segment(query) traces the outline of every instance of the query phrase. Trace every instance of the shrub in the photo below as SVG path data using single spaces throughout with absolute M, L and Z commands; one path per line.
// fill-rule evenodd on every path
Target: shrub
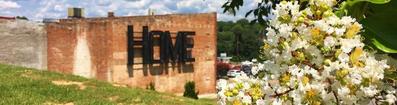
M 186 83 L 184 87 L 185 89 L 183 96 L 186 97 L 196 99 L 198 99 L 198 92 L 195 91 L 195 85 L 194 81 L 190 81 Z
M 150 82 L 146 89 L 149 90 L 155 91 L 155 86 L 153 82 Z

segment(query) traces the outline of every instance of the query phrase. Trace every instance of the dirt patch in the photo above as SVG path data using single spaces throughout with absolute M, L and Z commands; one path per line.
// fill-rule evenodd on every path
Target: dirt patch
M 162 95 L 161 98 L 164 99 L 169 100 L 173 100 L 181 102 L 184 102 L 185 100 L 181 98 L 173 97 L 175 96 L 166 95 Z
M 132 102 L 141 103 L 142 100 L 138 97 L 132 100 L 134 101 Z
M 24 70 L 21 75 L 23 77 L 30 77 L 32 74 L 33 73 L 32 70 Z
M 87 86 L 85 86 L 83 82 L 70 81 L 62 80 L 55 80 L 57 81 L 52 81 L 53 84 L 58 85 L 77 85 L 78 86 L 80 90 L 84 90 Z
M 46 102 L 42 105 L 74 105 L 74 103 L 73 102 L 65 103 L 66 104 L 58 103 L 50 102 Z
M 114 96 L 107 98 L 111 101 L 115 101 L 120 98 L 118 97 L 120 96 Z
M 127 87 L 127 85 L 125 85 L 113 83 L 112 85 L 116 87 Z
M 33 79 L 36 80 L 40 78 L 39 76 L 35 75 L 34 75 L 32 70 L 24 70 L 20 75 L 20 76 Z

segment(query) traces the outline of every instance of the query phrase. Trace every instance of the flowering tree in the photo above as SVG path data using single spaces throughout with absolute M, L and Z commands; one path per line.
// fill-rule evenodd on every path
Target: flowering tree
M 375 47 L 381 51 L 387 53 L 397 53 L 397 43 L 393 40 L 397 38 L 397 30 L 395 30 L 397 27 L 397 19 L 392 18 L 397 16 L 397 1 L 393 0 L 328 0 L 329 2 L 333 2 L 337 4 L 332 7 L 336 15 L 340 17 L 343 16 L 351 16 L 356 19 L 359 23 L 363 24 L 366 31 L 361 34 L 366 38 L 366 42 L 370 42 L 370 45 Z M 267 19 L 266 15 L 270 12 L 271 9 L 275 7 L 274 3 L 278 3 L 283 0 L 253 0 L 257 2 L 257 7 L 247 12 L 245 16 L 253 15 L 254 19 L 250 22 L 258 22 L 261 24 L 266 25 L 265 19 Z M 229 0 L 221 7 L 224 8 L 224 12 L 235 14 L 236 12 L 247 0 Z M 299 1 L 300 7 L 304 8 L 308 7 L 310 0 L 292 0 L 294 1 Z M 292 1 L 290 0 L 285 0 L 288 1 Z
M 377 60 L 374 56 L 374 52 L 364 49 L 365 45 L 362 41 L 361 33 L 363 32 L 362 25 L 349 16 L 338 17 L 332 8 L 338 3 L 334 0 L 309 0 L 307 7 L 301 9 L 298 1 L 282 1 L 274 6 L 276 7 L 270 11 L 266 36 L 262 50 L 263 55 L 266 61 L 255 65 L 252 71 L 253 75 L 249 76 L 245 75 L 228 80 L 219 80 L 217 85 L 219 100 L 219 104 L 252 104 L 263 105 L 274 104 L 278 105 L 285 104 L 313 104 L 317 105 L 328 104 L 378 104 L 383 103 L 392 104 L 396 104 L 396 89 L 395 84 L 388 82 L 384 79 L 384 72 L 391 69 L 386 63 L 386 60 Z

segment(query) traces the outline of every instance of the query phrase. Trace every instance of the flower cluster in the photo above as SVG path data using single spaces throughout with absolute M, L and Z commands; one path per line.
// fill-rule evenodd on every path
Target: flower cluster
M 341 17 L 337 17 L 333 12 L 333 8 L 338 3 L 334 0 L 309 0 L 309 7 L 301 10 L 298 1 L 281 1 L 271 12 L 271 18 L 268 22 L 267 32 L 262 51 L 267 60 L 254 66 L 252 72 L 254 76 L 249 77 L 245 75 L 235 78 L 227 80 L 219 80 L 217 85 L 219 100 L 219 104 L 255 104 L 260 105 L 277 104 L 313 104 L 317 105 L 324 104 L 358 104 L 381 103 L 387 103 L 392 104 L 396 102 L 396 90 L 390 86 L 383 82 L 384 74 L 384 70 L 390 69 L 385 60 L 379 60 L 375 59 L 374 54 L 365 50 L 361 35 L 362 27 L 355 19 L 347 16 Z

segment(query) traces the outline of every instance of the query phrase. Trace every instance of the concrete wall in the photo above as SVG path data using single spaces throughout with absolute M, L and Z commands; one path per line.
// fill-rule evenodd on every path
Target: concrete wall
M 121 84 L 125 84 L 131 86 L 145 88 L 150 83 L 154 83 L 157 91 L 175 93 L 183 93 L 185 81 L 196 81 L 196 87 L 200 93 L 214 93 L 216 80 L 215 75 L 216 45 L 216 13 L 205 13 L 203 14 L 160 15 L 148 16 L 114 17 L 106 18 L 70 19 L 64 19 L 57 23 L 53 23 L 47 24 L 48 44 L 48 66 L 49 70 L 67 73 L 105 80 Z M 155 64 L 150 66 L 139 64 L 133 64 L 133 77 L 128 77 L 127 66 L 127 25 L 134 25 L 134 32 L 142 32 L 142 26 L 148 26 L 150 30 L 170 31 L 172 33 L 179 31 L 192 31 L 196 32 L 192 54 L 196 61 L 185 65 L 174 65 L 169 64 L 165 69 L 161 69 L 164 65 Z M 133 62 L 141 62 L 142 59 L 136 58 Z M 155 57 L 159 56 L 158 52 L 155 48 Z
M 29 21 L 21 20 L 1 20 L 0 23 L 0 63 L 17 65 L 34 68 L 43 69 L 47 69 L 47 39 L 43 24 L 38 23 Z

